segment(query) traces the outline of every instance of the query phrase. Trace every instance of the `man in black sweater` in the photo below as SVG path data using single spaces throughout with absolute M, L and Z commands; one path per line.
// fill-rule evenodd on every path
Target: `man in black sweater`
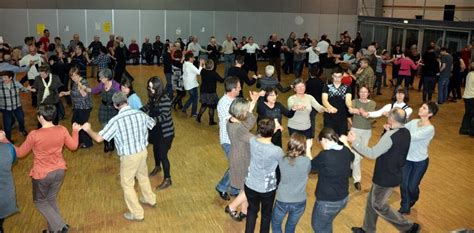
M 401 232 L 415 233 L 421 229 L 419 225 L 403 217 L 402 214 L 391 208 L 388 201 L 395 187 L 399 186 L 402 180 L 402 170 L 409 150 L 411 137 L 410 132 L 404 126 L 406 119 L 406 114 L 404 110 L 399 108 L 393 108 L 388 117 L 387 123 L 384 127 L 387 131 L 381 138 L 377 145 L 371 148 L 362 144 L 360 138 L 352 132 L 350 132 L 347 139 L 351 142 L 354 149 L 368 158 L 376 160 L 373 178 L 373 184 L 368 197 L 363 225 L 361 228 L 357 227 L 352 228 L 353 233 L 376 232 L 376 226 L 377 218 L 380 216 L 393 225 Z

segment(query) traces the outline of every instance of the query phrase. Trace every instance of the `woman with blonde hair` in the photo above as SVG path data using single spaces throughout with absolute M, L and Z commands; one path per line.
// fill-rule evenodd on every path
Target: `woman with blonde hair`
M 276 194 L 276 202 L 273 210 L 272 223 L 272 231 L 275 233 L 282 233 L 282 225 L 284 217 L 288 214 L 287 221 L 285 227 L 285 232 L 290 233 L 295 232 L 296 225 L 303 214 L 305 210 L 307 197 L 306 192 L 306 187 L 311 166 L 311 153 L 310 146 L 306 143 L 312 141 L 307 141 L 305 136 L 299 133 L 295 133 L 291 135 L 288 143 L 286 155 L 280 159 L 279 164 L 278 162 L 281 175 L 281 179 Z

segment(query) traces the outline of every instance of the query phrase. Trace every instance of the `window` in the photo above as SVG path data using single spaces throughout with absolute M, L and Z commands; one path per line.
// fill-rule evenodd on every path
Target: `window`
M 446 47 L 447 48 L 449 53 L 452 53 L 460 51 L 468 44 L 468 39 L 469 33 L 467 32 L 447 31 L 446 30 L 446 34 L 444 47 Z
M 387 48 L 387 47 L 388 27 L 386 26 L 376 25 L 374 28 L 374 41 L 378 43 L 381 50 L 384 49 L 391 50 Z
M 395 48 L 398 45 L 402 46 L 403 40 L 403 29 L 401 28 L 393 28 L 392 31 L 392 39 L 391 44 L 392 48 L 391 49 Z
M 407 29 L 406 32 L 405 48 L 410 49 L 413 45 L 417 46 L 418 42 L 418 30 L 414 29 Z
M 373 33 L 374 27 L 373 25 L 365 24 L 360 24 L 360 29 L 362 40 L 362 47 L 367 47 L 373 40 Z
M 429 29 L 425 29 L 424 31 L 423 40 L 423 48 L 420 49 L 424 52 L 425 52 L 427 47 L 429 46 L 431 42 L 435 42 L 435 45 L 439 48 L 443 47 L 443 37 L 444 31 L 438 30 Z

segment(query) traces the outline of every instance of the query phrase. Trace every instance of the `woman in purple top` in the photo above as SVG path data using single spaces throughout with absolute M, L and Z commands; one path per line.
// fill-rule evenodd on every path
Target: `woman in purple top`
M 108 121 L 118 113 L 118 110 L 114 106 L 112 100 L 113 93 L 120 92 L 120 84 L 116 82 L 113 78 L 112 71 L 109 69 L 104 69 L 99 72 L 99 76 L 100 84 L 93 88 L 85 89 L 93 94 L 100 94 L 102 99 L 99 109 L 99 121 L 104 127 L 108 122 Z M 104 143 L 104 152 L 114 151 L 114 145 L 113 141 L 107 142 L 106 140 Z

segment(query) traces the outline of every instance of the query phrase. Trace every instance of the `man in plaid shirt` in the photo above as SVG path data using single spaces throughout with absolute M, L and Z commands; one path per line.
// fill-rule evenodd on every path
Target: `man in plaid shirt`
M 156 123 L 153 119 L 140 110 L 131 109 L 127 102 L 127 97 L 123 92 L 118 92 L 113 95 L 112 100 L 115 108 L 119 109 L 119 113 L 110 120 L 102 130 L 98 133 L 92 130 L 89 123 L 85 123 L 82 128 L 85 131 L 97 142 L 114 140 L 116 145 L 118 155 L 120 156 L 120 169 L 121 185 L 124 192 L 125 201 L 130 212 L 124 214 L 124 218 L 131 221 L 142 221 L 144 218 L 144 211 L 140 203 L 156 207 L 156 197 L 151 188 L 146 161 L 147 156 L 148 134 L 148 130 L 152 129 Z M 136 177 L 141 187 L 142 197 L 138 198 L 134 187 Z

